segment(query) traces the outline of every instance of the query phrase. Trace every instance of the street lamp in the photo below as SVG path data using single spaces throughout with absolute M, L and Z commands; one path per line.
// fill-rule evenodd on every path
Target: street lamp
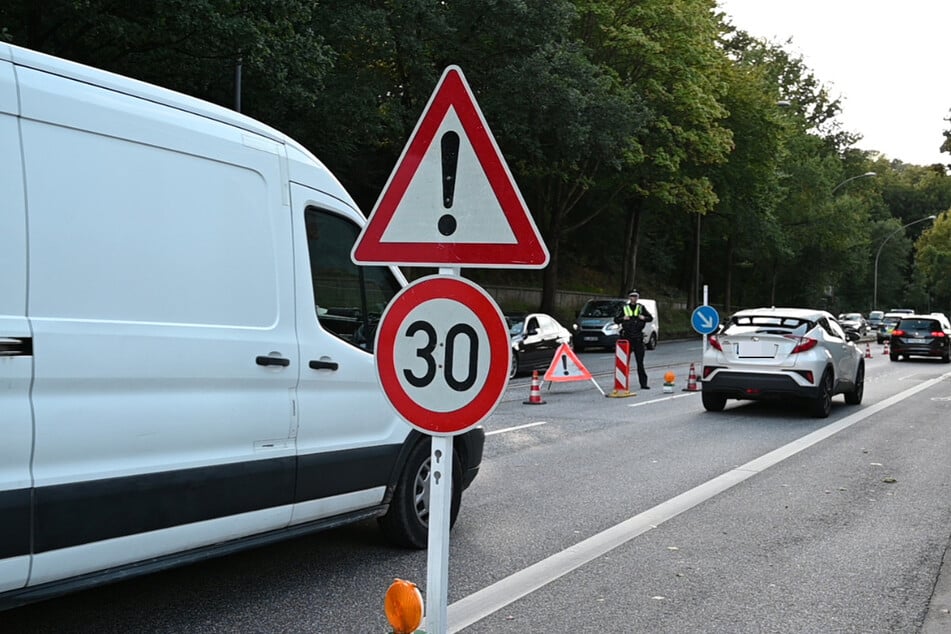
M 873 171 L 870 171 L 865 173 L 851 177 L 843 181 L 838 184 L 831 190 L 831 194 L 834 194 L 839 188 L 852 181 L 863 178 L 873 177 L 877 176 L 877 173 Z
M 877 309 L 877 285 L 879 259 L 882 249 L 889 239 L 906 228 L 912 225 L 929 220 L 936 220 L 936 215 L 931 215 L 926 217 L 910 222 L 895 230 L 885 238 L 878 249 L 875 260 L 874 267 L 873 305 L 873 309 Z

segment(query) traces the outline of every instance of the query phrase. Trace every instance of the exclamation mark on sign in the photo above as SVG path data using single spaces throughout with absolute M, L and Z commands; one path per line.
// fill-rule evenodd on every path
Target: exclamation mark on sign
M 567 362 L 567 357 L 566 355 L 562 355 L 561 359 L 564 370 L 563 371 L 564 375 L 568 377 L 569 373 Z
M 442 174 L 443 192 L 443 207 L 450 210 L 453 204 L 459 148 L 459 135 L 452 130 L 444 134 L 441 139 Z M 438 231 L 445 236 L 450 236 L 456 231 L 457 223 L 453 215 L 447 213 L 441 216 L 438 221 Z

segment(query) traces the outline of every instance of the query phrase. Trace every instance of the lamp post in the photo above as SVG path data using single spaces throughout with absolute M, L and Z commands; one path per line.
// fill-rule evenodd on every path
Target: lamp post
M 889 239 L 906 228 L 912 225 L 929 220 L 936 220 L 936 215 L 931 215 L 926 217 L 910 222 L 895 230 L 884 239 L 879 247 L 875 258 L 874 267 L 873 303 L 872 309 L 877 309 L 877 289 L 878 269 L 879 259 L 882 249 Z
M 873 177 L 877 176 L 877 173 L 873 171 L 870 171 L 865 173 L 848 178 L 838 184 L 830 192 L 834 195 L 837 190 L 846 184 L 852 181 L 863 178 Z

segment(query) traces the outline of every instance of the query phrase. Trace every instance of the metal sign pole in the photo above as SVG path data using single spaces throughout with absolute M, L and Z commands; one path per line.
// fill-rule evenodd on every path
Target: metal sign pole
M 433 436 L 431 444 L 431 467 L 429 476 L 430 484 L 429 498 L 430 502 L 427 569 L 426 606 L 426 631 L 430 634 L 446 634 L 447 628 L 449 537 L 452 493 L 452 480 L 453 440 L 452 436 Z
M 708 285 L 703 285 L 703 305 L 705 306 L 709 305 L 708 296 Z M 709 345 L 708 341 L 709 333 L 705 333 L 703 336 L 703 343 L 702 352 L 705 353 L 707 352 Z M 702 370 L 702 361 L 703 357 L 701 357 L 701 372 Z
M 426 611 L 426 631 L 430 634 L 446 634 L 448 626 L 448 573 L 450 521 L 452 493 L 452 480 L 453 440 L 452 436 L 431 436 L 431 458 L 429 499 L 430 503 L 427 563 Z M 460 269 L 452 267 L 439 267 L 439 275 L 460 276 Z

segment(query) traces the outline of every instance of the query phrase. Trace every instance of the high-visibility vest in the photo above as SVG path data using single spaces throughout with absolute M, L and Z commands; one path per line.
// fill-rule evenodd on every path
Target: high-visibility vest
M 624 310 L 624 315 L 627 317 L 634 317 L 639 315 L 641 306 L 637 303 L 634 308 L 631 308 L 630 304 L 625 304 L 623 308 Z

